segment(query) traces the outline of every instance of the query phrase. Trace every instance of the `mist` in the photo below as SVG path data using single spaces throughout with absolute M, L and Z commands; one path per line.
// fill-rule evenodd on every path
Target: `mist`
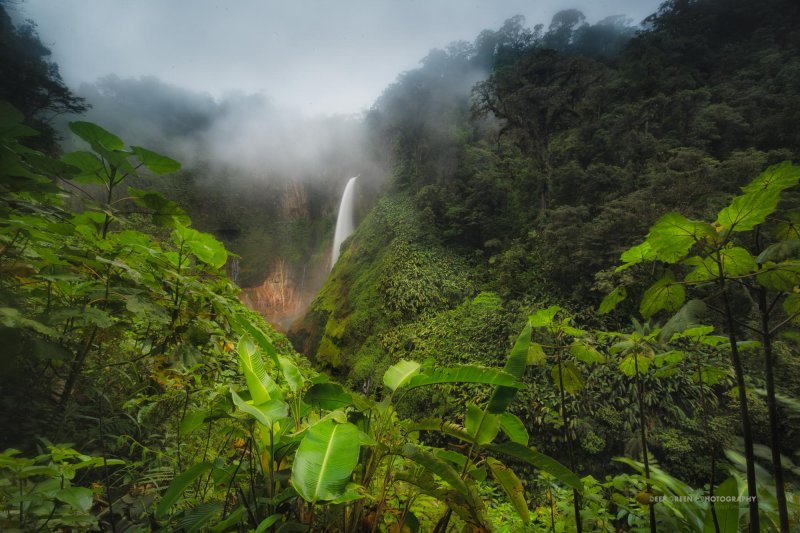
M 140 144 L 163 152 L 180 161 L 189 169 L 201 169 L 208 179 L 218 176 L 234 177 L 242 181 L 315 181 L 342 178 L 361 173 L 374 179 L 382 179 L 377 166 L 369 159 L 363 117 L 359 115 L 337 115 L 308 117 L 298 109 L 277 105 L 267 95 L 232 92 L 218 98 L 206 93 L 166 83 L 153 76 L 124 79 L 113 74 L 92 83 L 85 83 L 75 92 L 93 106 L 83 117 L 123 137 L 130 144 Z

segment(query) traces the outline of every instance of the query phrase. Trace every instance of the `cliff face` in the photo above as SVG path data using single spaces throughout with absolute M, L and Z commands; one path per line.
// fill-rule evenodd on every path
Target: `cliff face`
M 385 368 L 402 358 L 422 360 L 433 358 L 440 362 L 501 361 L 507 348 L 510 321 L 503 311 L 501 298 L 485 293 L 480 294 L 476 268 L 468 259 L 445 247 L 425 229 L 424 217 L 414 209 L 412 199 L 403 193 L 383 197 L 344 245 L 340 259 L 303 317 L 293 324 L 287 334 L 297 350 L 353 387 L 368 393 L 381 383 L 380 378 Z

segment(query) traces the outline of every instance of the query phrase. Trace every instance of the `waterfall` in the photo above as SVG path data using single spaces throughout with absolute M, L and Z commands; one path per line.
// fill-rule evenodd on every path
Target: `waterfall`
M 332 254 L 331 271 L 339 257 L 341 243 L 354 231 L 354 187 L 357 176 L 351 178 L 347 183 L 343 193 L 339 209 L 336 226 Z

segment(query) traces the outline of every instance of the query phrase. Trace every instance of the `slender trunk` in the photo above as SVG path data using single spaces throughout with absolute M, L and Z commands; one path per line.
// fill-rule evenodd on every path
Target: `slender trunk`
M 720 283 L 723 288 L 722 296 L 727 325 L 729 339 L 731 347 L 731 360 L 734 368 L 738 392 L 738 397 L 740 405 L 740 413 L 744 443 L 749 501 L 749 516 L 750 522 L 749 529 L 751 533 L 759 533 L 760 525 L 754 455 L 752 434 L 746 392 L 746 386 L 744 378 L 744 373 L 738 348 L 735 330 L 735 323 L 724 278 L 720 277 Z M 722 266 L 719 271 L 722 272 Z
M 644 468 L 645 472 L 646 492 L 651 495 L 650 474 L 648 452 L 645 422 L 644 399 L 644 385 L 639 372 L 638 361 L 639 353 L 634 353 L 634 363 L 638 392 L 639 415 L 640 421 L 640 436 L 642 448 Z M 650 529 L 651 533 L 657 532 L 654 504 L 651 497 L 648 502 Z
M 769 313 L 766 290 L 763 286 L 758 289 L 758 305 L 760 313 L 762 337 L 762 348 L 764 356 L 767 397 L 767 402 L 769 417 L 773 473 L 775 481 L 776 496 L 778 507 L 781 533 L 789 533 L 789 519 L 783 479 L 783 470 L 781 462 L 780 445 L 780 431 L 775 393 L 774 370 L 774 356 L 771 341 Z
M 575 464 L 571 436 L 569 430 L 569 421 L 566 414 L 565 395 L 562 371 L 562 363 L 559 358 L 558 365 L 558 369 L 560 396 L 561 415 L 563 427 L 564 438 L 567 445 L 568 456 L 571 470 L 575 472 Z M 577 533 L 582 533 L 582 525 L 580 513 L 581 505 L 580 496 L 577 490 L 573 488 L 573 506 Z
M 71 397 L 76 382 L 82 371 L 85 360 L 91 348 L 98 330 L 98 326 L 94 326 L 88 339 L 80 353 L 76 355 L 72 362 L 68 376 L 64 386 L 63 392 L 59 400 L 59 407 L 62 413 L 67 405 Z
M 703 428 L 706 439 L 706 443 L 710 451 L 711 457 L 711 469 L 709 491 L 709 506 L 712 516 L 715 533 L 720 533 L 719 524 L 715 506 L 714 497 L 715 474 L 716 462 L 716 448 L 710 434 L 708 423 L 708 413 L 707 400 L 705 395 L 702 368 L 702 364 L 699 360 L 697 367 L 700 389 Z

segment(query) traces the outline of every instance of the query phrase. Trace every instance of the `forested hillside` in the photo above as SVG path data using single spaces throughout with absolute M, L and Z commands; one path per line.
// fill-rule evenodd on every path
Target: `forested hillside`
M 0 188 L 0 531 L 371 532 L 794 531 L 800 524 L 800 101 L 800 6 L 790 0 L 668 0 L 639 27 L 621 15 L 590 24 L 578 9 L 559 11 L 548 25 L 527 26 L 523 17 L 428 55 L 384 90 L 365 117 L 294 123 L 263 99 L 230 97 L 219 100 L 149 79 L 106 78 L 74 94 L 64 84 L 31 22 L 15 27 L 0 3 Z M 359 179 L 358 226 L 326 274 L 339 186 L 326 175 L 380 173 Z M 239 286 L 260 284 L 267 298 L 298 299 L 291 313 L 266 317 L 283 321 L 297 311 L 311 277 L 327 277 L 308 308 L 283 337 Z M 253 148 L 243 140 L 258 133 L 266 116 L 275 121 L 275 136 L 299 135 Z M 290 150 L 311 154 L 302 168 Z M 54 123 L 50 112 L 73 114 Z

